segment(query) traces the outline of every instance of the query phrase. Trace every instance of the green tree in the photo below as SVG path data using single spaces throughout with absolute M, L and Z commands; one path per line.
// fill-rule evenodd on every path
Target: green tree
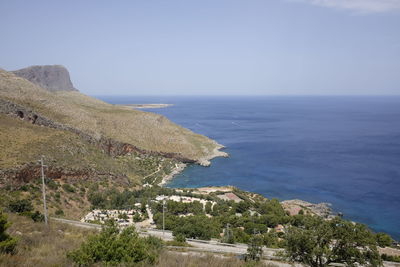
M 376 247 L 376 242 L 372 233 L 363 225 L 354 223 L 337 218 L 330 221 L 326 221 L 319 217 L 313 216 L 307 216 L 304 221 L 304 225 L 300 228 L 291 226 L 286 236 L 286 249 L 289 256 L 292 260 L 299 261 L 309 265 L 317 267 L 326 266 L 331 263 L 343 263 L 349 266 L 354 266 L 358 264 L 369 266 L 377 266 L 381 265 L 381 260 Z
M 173 235 L 176 236 L 179 234 L 183 234 L 186 238 L 195 238 L 199 239 L 208 240 L 213 236 L 219 233 L 220 229 L 219 225 L 214 224 L 213 219 L 209 218 L 204 215 L 197 215 L 193 216 L 184 217 L 180 218 L 180 224 L 176 225 L 173 231 Z
M 212 210 L 212 203 L 211 202 L 207 202 L 205 205 L 205 211 L 207 214 L 211 214 Z
M 67 254 L 67 257 L 73 260 L 77 265 L 84 266 L 91 265 L 95 263 L 103 263 L 107 265 L 117 265 L 123 263 L 134 263 L 143 262 L 154 263 L 157 258 L 162 245 L 162 241 L 153 237 L 145 238 L 140 237 L 133 227 L 124 228 L 121 233 L 114 222 L 109 222 L 99 234 L 91 236 L 82 244 L 80 248 Z
M 261 260 L 263 251 L 262 249 L 262 245 L 263 241 L 262 238 L 260 234 L 256 234 L 251 237 L 250 242 L 248 245 L 246 257 L 246 261 L 250 260 L 253 261 L 257 261 Z
M 6 232 L 10 225 L 11 224 L 7 222 L 7 216 L 0 211 L 0 253 L 14 253 L 17 243 L 17 239 L 16 239 L 12 237 L 8 234 Z
M 234 233 L 232 229 L 230 224 L 227 224 L 226 227 L 223 232 L 224 234 L 221 240 L 221 242 L 225 243 L 234 244 L 235 242 L 235 238 Z
M 376 239 L 377 243 L 380 247 L 384 247 L 392 245 L 393 241 L 391 237 L 388 235 L 384 233 L 377 233 L 376 235 Z

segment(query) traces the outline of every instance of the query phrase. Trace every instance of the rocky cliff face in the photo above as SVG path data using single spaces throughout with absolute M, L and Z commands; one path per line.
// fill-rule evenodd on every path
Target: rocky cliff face
M 68 70 L 64 66 L 58 65 L 47 65 L 43 66 L 33 66 L 11 72 L 18 76 L 24 78 L 41 87 L 49 91 L 77 91 L 72 84 Z

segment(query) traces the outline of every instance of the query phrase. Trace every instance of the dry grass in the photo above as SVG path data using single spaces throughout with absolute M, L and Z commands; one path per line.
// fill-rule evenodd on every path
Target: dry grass
M 16 167 L 29 162 L 37 162 L 41 154 L 45 156 L 47 164 L 71 170 L 78 170 L 87 169 L 94 170 L 100 173 L 112 173 L 118 175 L 126 175 L 133 183 L 141 183 L 141 178 L 152 172 L 156 171 L 159 165 L 166 166 L 172 165 L 172 160 L 168 159 L 161 161 L 161 158 L 157 157 L 138 158 L 134 155 L 129 155 L 113 158 L 102 152 L 99 148 L 80 139 L 78 135 L 65 131 L 33 125 L 25 121 L 0 114 L 0 124 L 2 127 L 0 134 L 0 168 L 4 169 Z
M 77 248 L 84 239 L 93 232 L 91 231 L 53 222 L 47 227 L 42 223 L 34 223 L 31 219 L 21 216 L 10 214 L 8 219 L 13 223 L 9 230 L 10 234 L 19 238 L 17 249 L 17 253 L 14 255 L 8 255 L 0 254 L 0 266 L 72 266 L 72 262 L 66 258 L 66 253 L 71 250 Z
M 262 262 L 258 263 L 247 263 L 242 260 L 240 260 L 234 256 L 225 256 L 217 254 L 194 253 L 182 252 L 168 251 L 164 251 L 160 256 L 158 263 L 154 266 L 159 267 L 172 267 L 170 266 L 179 267 L 202 267 L 206 266 L 219 267 L 230 267 L 251 266 L 258 267 L 265 266 L 274 267 L 270 264 L 266 264 Z
M 0 70 L 0 98 L 2 98 L 27 107 L 53 120 L 79 129 L 95 137 L 106 136 L 121 142 L 132 144 L 147 150 L 167 152 L 177 152 L 188 158 L 196 160 L 209 155 L 217 145 L 209 138 L 194 133 L 173 123 L 163 116 L 151 113 L 134 110 L 124 107 L 108 104 L 99 100 L 86 96 L 77 92 L 65 92 L 51 93 L 33 84 L 26 80 L 4 70 Z
M 31 219 L 13 214 L 9 214 L 8 217 L 12 224 L 9 230 L 11 235 L 19 238 L 17 249 L 17 253 L 13 255 L 0 254 L 0 266 L 73 266 L 73 262 L 66 258 L 66 253 L 77 248 L 88 236 L 97 232 L 51 221 L 48 228 L 42 223 L 34 223 Z M 158 262 L 153 266 L 160 267 L 168 267 L 172 266 L 179 267 L 201 267 L 205 266 L 222 267 L 257 266 L 270 266 L 272 265 L 262 263 L 249 265 L 233 256 L 227 255 L 196 253 L 187 252 L 167 251 L 165 250 L 161 252 Z M 148 266 L 140 264 L 137 266 Z M 102 266 L 100 263 L 95 266 Z M 125 264 L 122 266 L 132 266 Z

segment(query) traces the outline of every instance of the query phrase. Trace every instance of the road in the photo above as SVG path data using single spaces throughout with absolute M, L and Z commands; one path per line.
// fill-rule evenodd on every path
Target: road
M 247 244 L 232 244 L 220 243 L 217 239 L 207 240 L 191 239 L 187 239 L 187 243 L 193 247 L 185 247 L 186 250 L 190 250 L 203 252 L 222 253 L 241 255 L 247 252 Z M 173 236 L 171 231 L 164 231 L 156 229 L 148 228 L 137 228 L 137 231 L 143 236 L 149 235 L 157 237 L 167 241 L 173 240 Z M 52 220 L 84 228 L 100 230 L 102 227 L 101 225 L 71 220 L 66 219 L 54 218 L 49 218 Z M 279 257 L 274 256 L 276 252 L 283 250 L 281 249 L 263 248 L 263 257 L 266 259 L 279 259 Z

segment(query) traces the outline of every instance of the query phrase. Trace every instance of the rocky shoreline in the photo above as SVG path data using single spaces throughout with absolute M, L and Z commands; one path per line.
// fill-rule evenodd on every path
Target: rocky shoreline
M 327 219 L 331 218 L 337 215 L 332 209 L 330 203 L 313 203 L 298 199 L 293 199 L 289 200 L 280 201 L 285 210 L 292 215 L 297 215 L 302 210 L 308 210 L 313 214 Z M 202 166 L 207 167 L 211 165 L 210 160 L 217 157 L 229 157 L 228 153 L 222 151 L 220 150 L 226 148 L 222 145 L 216 143 L 216 146 L 213 151 L 210 155 L 199 160 L 196 162 Z M 158 186 L 164 186 L 170 181 L 177 175 L 184 171 L 188 164 L 182 163 L 178 163 L 169 175 L 164 176 Z M 215 186 L 211 186 L 207 188 L 214 190 L 223 190 L 227 188 L 227 186 L 223 187 Z
M 177 175 L 183 171 L 187 165 L 188 164 L 180 163 L 178 165 L 177 163 L 174 169 L 173 169 L 171 173 L 163 177 L 160 183 L 158 183 L 158 186 L 163 186 L 171 180 L 173 179 L 173 177 Z
M 201 165 L 201 166 L 208 167 L 211 165 L 211 160 L 217 157 L 225 157 L 225 158 L 229 157 L 229 154 L 221 150 L 225 148 L 226 147 L 222 145 L 215 142 L 216 147 L 213 150 L 209 155 L 202 158 L 197 161 L 197 163 Z

